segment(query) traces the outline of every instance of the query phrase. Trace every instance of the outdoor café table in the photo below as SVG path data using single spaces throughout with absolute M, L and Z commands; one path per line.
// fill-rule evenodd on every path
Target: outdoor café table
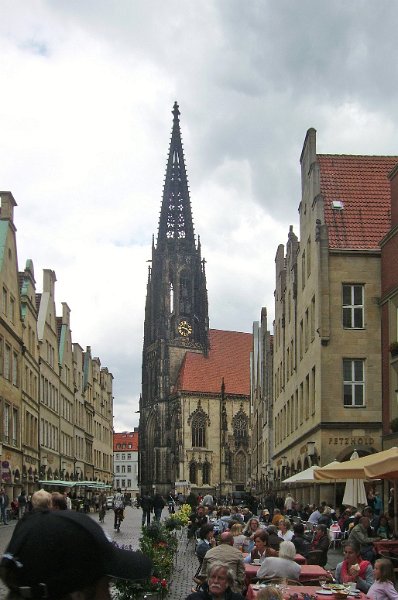
M 318 595 L 314 593 L 318 590 L 322 590 L 320 586 L 297 586 L 289 585 L 284 587 L 284 591 L 283 594 L 285 599 L 287 599 L 294 594 L 298 594 L 300 600 L 304 594 L 315 595 L 318 600 L 328 600 L 326 599 L 334 600 L 334 595 Z M 246 600 L 254 600 L 257 596 L 259 590 L 257 586 L 251 584 L 248 587 L 246 595 Z M 366 594 L 361 593 L 360 595 L 352 596 L 348 596 L 348 600 L 366 600 Z
M 306 563 L 306 558 L 300 554 L 296 554 L 294 558 L 294 560 L 296 563 L 301 565 Z M 245 559 L 248 555 L 248 553 L 244 552 L 246 553 L 242 553 L 242 555 Z
M 308 565 L 304 564 L 299 566 L 301 567 L 299 581 L 303 583 L 311 580 L 316 579 L 323 575 L 327 577 L 328 575 L 327 571 L 322 567 L 318 565 Z M 245 563 L 245 582 L 247 586 L 251 580 L 256 578 L 260 565 L 254 565 L 249 563 Z
M 397 554 L 398 556 L 398 539 L 392 539 L 390 540 L 384 539 L 377 541 L 373 542 L 373 545 L 375 549 L 378 554 L 385 553 Z

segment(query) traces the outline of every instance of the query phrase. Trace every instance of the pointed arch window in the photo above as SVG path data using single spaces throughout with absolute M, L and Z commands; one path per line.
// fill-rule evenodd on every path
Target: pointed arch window
M 247 448 L 248 446 L 248 418 L 246 414 L 241 409 L 234 418 L 233 421 L 233 426 L 235 445 L 236 448 L 242 447 Z
M 244 452 L 238 452 L 235 457 L 234 466 L 234 481 L 245 484 L 246 480 L 246 473 L 247 469 L 246 467 L 247 461 Z
M 206 447 L 206 437 L 207 421 L 207 417 L 203 411 L 198 411 L 192 419 L 192 447 Z
M 193 484 L 197 485 L 197 467 L 196 463 L 191 463 L 189 469 L 189 480 L 191 484 Z
M 204 462 L 202 469 L 202 483 L 205 485 L 210 485 L 210 463 L 206 462 Z

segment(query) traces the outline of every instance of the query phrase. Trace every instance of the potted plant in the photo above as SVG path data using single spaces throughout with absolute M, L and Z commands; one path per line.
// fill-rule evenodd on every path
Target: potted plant
M 395 341 L 390 344 L 389 349 L 392 357 L 393 356 L 397 356 L 398 354 L 398 341 Z

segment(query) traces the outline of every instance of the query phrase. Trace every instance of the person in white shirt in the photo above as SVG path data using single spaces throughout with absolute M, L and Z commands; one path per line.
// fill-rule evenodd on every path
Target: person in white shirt
M 291 529 L 291 524 L 289 520 L 287 519 L 283 519 L 285 520 L 280 520 L 278 524 L 278 536 L 282 538 L 285 541 L 291 541 L 293 537 L 294 533 Z

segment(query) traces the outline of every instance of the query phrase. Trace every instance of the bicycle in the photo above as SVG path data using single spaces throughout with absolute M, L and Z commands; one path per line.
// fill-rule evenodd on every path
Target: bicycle
M 123 508 L 115 508 L 114 511 L 115 513 L 114 528 L 118 533 L 120 530 L 121 522 L 123 521 L 124 517 L 124 515 Z

